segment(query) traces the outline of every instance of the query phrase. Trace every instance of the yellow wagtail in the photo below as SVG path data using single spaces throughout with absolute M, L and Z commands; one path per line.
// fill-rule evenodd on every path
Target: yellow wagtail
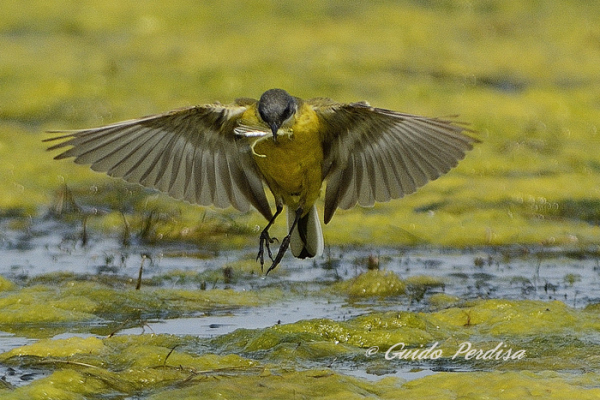
M 276 267 L 290 246 L 294 256 L 301 258 L 319 256 L 323 250 L 323 237 L 315 203 L 319 197 L 323 183 L 327 179 L 324 209 L 324 222 L 328 223 L 337 208 L 348 209 L 358 204 L 365 206 L 400 198 L 448 171 L 458 163 L 477 140 L 463 133 L 467 129 L 448 120 L 422 117 L 373 107 L 365 102 L 342 104 L 327 98 L 304 100 L 292 96 L 282 89 L 270 89 L 258 99 L 239 98 L 231 105 L 212 104 L 182 108 L 165 113 L 90 129 L 52 132 L 65 134 L 45 141 L 68 139 L 52 146 L 49 150 L 71 147 L 54 158 L 59 159 L 71 157 L 79 164 L 91 164 L 91 169 L 168 193 L 172 197 L 203 205 L 214 205 L 221 208 L 231 206 L 243 212 L 254 206 L 269 222 L 260 234 L 258 258 L 264 266 L 264 248 L 273 262 L 267 273 Z M 284 206 L 288 207 L 288 234 L 281 242 L 277 255 L 273 258 L 269 245 L 275 240 L 267 233 Z M 267 184 L 275 199 L 276 211 L 273 215 L 262 184 Z

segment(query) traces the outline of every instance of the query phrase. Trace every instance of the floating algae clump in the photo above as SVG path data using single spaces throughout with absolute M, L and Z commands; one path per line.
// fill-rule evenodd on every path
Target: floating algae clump
M 12 357 L 21 357 L 25 356 L 38 357 L 43 357 L 64 358 L 73 356 L 77 354 L 97 355 L 103 350 L 104 345 L 101 339 L 94 337 L 83 338 L 79 337 L 73 337 L 68 339 L 58 340 L 44 339 L 29 345 L 16 348 L 0 355 L 0 360 L 6 360 Z
M 375 270 L 371 270 L 361 274 L 354 278 L 337 284 L 332 287 L 332 291 L 339 293 L 345 293 L 350 297 L 357 297 L 355 298 L 377 296 L 384 297 L 388 296 L 403 295 L 406 290 L 406 286 L 396 274 L 390 271 Z

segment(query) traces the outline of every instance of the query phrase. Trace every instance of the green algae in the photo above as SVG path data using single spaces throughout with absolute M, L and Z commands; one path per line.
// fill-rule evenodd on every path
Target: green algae
M 482 141 L 455 170 L 404 199 L 366 209 L 339 210 L 324 231 L 326 244 L 349 246 L 441 245 L 458 246 L 519 244 L 564 247 L 580 253 L 598 244 L 600 152 L 590 150 L 598 147 L 598 75 L 600 34 L 595 19 L 599 6 L 594 2 L 444 1 L 436 2 L 259 2 L 243 4 L 224 1 L 205 8 L 192 1 L 135 3 L 121 2 L 6 2 L 0 20 L 0 218 L 12 218 L 9 226 L 26 232 L 31 226 L 30 216 L 44 213 L 55 201 L 57 189 L 67 184 L 84 212 L 63 218 L 86 224 L 92 237 L 129 232 L 148 244 L 171 240 L 197 242 L 214 251 L 255 245 L 257 231 L 266 223 L 259 214 L 192 206 L 107 178 L 71 163 L 53 161 L 40 142 L 42 130 L 94 126 L 193 104 L 258 95 L 270 87 L 283 87 L 302 97 L 328 96 L 341 101 L 369 100 L 373 105 L 434 116 L 460 113 Z M 585 372 L 599 368 L 597 357 L 598 305 L 577 311 L 561 303 L 494 300 L 468 301 L 437 293 L 425 301 L 434 312 L 370 312 L 349 321 L 311 320 L 259 330 L 242 330 L 198 345 L 198 339 L 145 335 L 133 338 L 43 340 L 26 355 L 1 359 L 17 367 L 37 359 L 38 366 L 54 371 L 51 375 L 14 389 L 0 389 L 1 398 L 69 398 L 153 396 L 157 397 L 304 398 L 598 398 L 599 374 Z M 258 307 L 290 295 L 278 289 L 256 289 L 256 296 L 229 290 L 212 290 L 211 283 L 226 279 L 223 270 L 204 273 L 174 273 L 146 283 L 138 294 L 130 280 L 81 282 L 82 277 L 54 277 L 24 288 L 0 279 L 0 329 L 28 337 L 47 338 L 63 332 L 91 332 L 104 336 L 150 318 L 168 318 L 241 307 Z M 327 370 L 314 370 L 314 364 L 335 366 L 336 359 L 362 370 L 394 368 L 390 361 L 365 357 L 365 345 L 390 346 L 398 339 L 417 349 L 437 341 L 447 357 L 466 339 L 481 348 L 492 348 L 500 341 L 527 350 L 527 359 L 510 362 L 463 361 L 463 367 L 487 372 L 442 373 L 405 383 L 391 378 L 372 383 Z M 403 281 L 384 272 L 372 272 L 340 284 L 326 294 L 347 301 L 391 301 L 405 295 L 417 301 L 428 288 L 441 288 L 442 282 Z M 259 272 L 255 263 L 229 263 L 234 283 Z M 206 287 L 205 295 L 182 289 L 155 288 L 167 281 Z M 279 238 L 286 233 L 281 222 L 271 232 Z M 59 348 L 90 350 L 58 354 Z M 101 341 L 104 347 L 98 353 L 91 344 Z M 578 276 L 564 276 L 567 284 L 578 280 Z M 458 365 L 442 361 L 441 369 Z
M 345 320 L 311 319 L 259 329 L 241 329 L 210 339 L 186 336 L 145 334 L 72 337 L 65 339 L 50 338 L 57 330 L 38 341 L 0 354 L 0 362 L 15 368 L 31 367 L 52 371 L 50 375 L 18 388 L 3 389 L 3 396 L 41 398 L 44 392 L 63 398 L 78 398 L 103 395 L 151 395 L 160 398 L 173 390 L 185 397 L 197 393 L 227 393 L 238 384 L 244 387 L 231 397 L 279 398 L 294 393 L 325 398 L 342 394 L 352 397 L 364 395 L 393 398 L 401 393 L 408 398 L 434 393 L 438 396 L 474 395 L 463 386 L 465 374 L 439 374 L 409 382 L 388 378 L 378 382 L 370 382 L 342 375 L 335 371 L 337 364 L 379 371 L 418 364 L 419 359 L 401 357 L 399 345 L 413 352 L 423 351 L 433 346 L 442 353 L 441 357 L 428 361 L 442 368 L 461 366 L 497 372 L 472 372 L 467 375 L 475 382 L 484 382 L 487 375 L 497 387 L 510 383 L 512 389 L 500 398 L 514 398 L 528 387 L 541 388 L 549 382 L 548 397 L 577 393 L 584 397 L 593 392 L 600 378 L 597 374 L 549 374 L 546 370 L 583 371 L 600 367 L 600 359 L 594 355 L 600 350 L 594 338 L 600 330 L 597 307 L 590 305 L 584 310 L 576 310 L 558 301 L 476 300 L 461 302 L 449 295 L 433 303 L 445 305 L 436 311 L 373 311 Z M 216 289 L 202 291 L 149 287 L 138 291 L 124 288 L 112 288 L 96 282 L 82 282 L 70 278 L 55 287 L 38 284 L 23 288 L 14 287 L 2 293 L 7 306 L 21 302 L 30 328 L 49 326 L 48 315 L 60 323 L 70 322 L 68 332 L 80 321 L 79 314 L 48 314 L 47 306 L 70 312 L 79 303 L 88 320 L 100 321 L 129 319 L 134 311 L 171 318 L 197 311 L 213 312 L 223 308 L 256 307 L 281 299 L 282 291 L 264 287 L 251 293 Z M 468 358 L 461 350 L 466 344 L 482 353 L 497 348 L 503 352 L 498 358 Z M 439 279 L 420 276 L 410 281 L 412 285 L 440 285 Z M 30 333 L 11 320 L 2 329 L 15 325 L 18 333 Z M 332 369 L 314 370 L 314 363 L 328 363 Z M 43 296 L 39 309 L 31 302 L 35 296 Z M 510 348 L 512 356 L 520 350 L 524 357 L 504 358 Z M 371 270 L 364 274 L 387 276 L 384 271 Z M 345 292 L 338 291 L 338 297 L 353 301 Z M 434 389 L 427 382 L 444 381 Z M 486 388 L 483 393 L 501 393 Z
M 594 399 L 600 391 L 592 386 L 596 376 L 573 380 L 564 375 L 547 373 L 522 375 L 513 373 L 496 373 L 489 375 L 490 381 L 485 382 L 489 374 L 477 373 L 448 374 L 444 373 L 403 384 L 395 379 L 384 379 L 374 383 L 365 383 L 353 378 L 346 377 L 324 371 L 309 371 L 299 373 L 287 373 L 275 376 L 259 377 L 252 380 L 241 378 L 225 381 L 212 381 L 184 389 L 176 390 L 170 394 L 186 399 L 201 397 L 210 399 L 226 397 L 234 399 L 250 397 L 260 399 L 265 398 L 286 398 L 295 397 L 328 399 L 339 398 L 357 399 L 368 398 L 397 399 L 422 399 L 426 398 L 445 399 L 468 398 L 504 399 L 544 398 L 555 399 L 573 398 Z M 166 399 L 168 395 L 164 393 L 151 397 L 155 399 Z
M 391 271 L 375 270 L 372 270 L 362 273 L 351 279 L 337 283 L 328 289 L 335 293 L 343 293 L 352 298 L 359 298 L 377 296 L 384 297 L 388 296 L 403 295 L 406 290 L 406 285 L 396 274 Z
M 255 241 L 256 226 L 266 224 L 256 213 L 245 215 L 229 210 L 222 212 L 181 203 L 112 181 L 83 167 L 51 160 L 52 155 L 44 152 L 38 133 L 46 129 L 92 126 L 215 99 L 229 101 L 238 96 L 258 96 L 266 87 L 281 86 L 302 97 L 327 95 L 342 101 L 368 100 L 374 105 L 429 115 L 462 114 L 461 120 L 470 121 L 483 142 L 450 174 L 402 200 L 368 209 L 339 212 L 325 230 L 326 242 L 335 245 L 362 245 L 429 244 L 458 246 L 523 243 L 583 246 L 596 242 L 598 154 L 587 151 L 597 143 L 597 97 L 593 91 L 599 57 L 595 45 L 598 35 L 590 19 L 597 5 L 570 1 L 547 4 L 491 1 L 483 5 L 448 1 L 442 5 L 429 2 L 382 3 L 354 6 L 334 1 L 326 4 L 289 2 L 284 6 L 247 6 L 231 14 L 228 1 L 211 8 L 209 13 L 188 2 L 174 7 L 150 1 L 144 8 L 112 2 L 102 6 L 85 4 L 65 14 L 63 2 L 27 6 L 27 10 L 6 9 L 0 29 L 0 44 L 7 56 L 0 63 L 0 78 L 4 88 L 0 96 L 0 171 L 0 210 L 19 210 L 27 216 L 52 202 L 53 191 L 65 183 L 77 191 L 76 200 L 89 189 L 112 185 L 115 193 L 142 193 L 125 215 L 138 233 L 149 219 L 154 221 L 146 240 L 211 241 L 216 247 L 239 248 Z M 124 229 L 120 213 L 129 196 L 114 196 L 114 200 L 86 195 L 92 207 L 102 209 L 110 203 L 113 212 L 89 220 L 92 228 L 106 232 Z M 40 57 L 50 60 L 42 69 L 37 66 Z M 280 237 L 285 229 L 277 224 L 273 232 Z M 365 30 L 356 25 L 357 21 L 376 28 Z M 277 37 L 283 45 L 274 46 L 270 38 Z
M 90 355 L 98 355 L 104 346 L 102 340 L 94 337 L 85 338 L 73 337 L 72 338 L 63 340 L 56 340 L 44 339 L 30 345 L 13 349 L 7 352 L 2 354 L 2 360 L 5 361 L 13 357 L 31 357 L 46 358 L 50 357 L 55 358 L 68 358 L 79 354 Z
M 203 382 L 188 388 L 175 390 L 172 394 L 185 399 L 199 398 L 216 399 L 221 398 L 242 399 L 250 397 L 257 399 L 282 398 L 309 398 L 330 399 L 339 398 L 358 399 L 368 397 L 378 398 L 395 386 L 394 382 L 387 382 L 380 385 L 368 383 L 358 379 L 337 374 L 327 370 L 310 370 L 301 372 L 286 371 L 250 377 L 236 377 L 225 380 Z M 168 398 L 167 392 L 151 397 L 155 399 L 164 399 Z
M 518 369 L 523 368 L 542 370 L 546 368 L 566 370 L 599 366 L 596 355 L 597 347 L 592 338 L 600 329 L 596 313 L 575 310 L 559 302 L 488 300 L 468 305 L 428 313 L 406 312 L 373 312 L 344 321 L 322 319 L 308 320 L 256 330 L 241 329 L 213 340 L 212 344 L 223 351 L 259 355 L 269 351 L 268 360 L 275 361 L 280 353 L 293 355 L 297 358 L 308 357 L 307 362 L 318 353 L 318 358 L 337 357 L 341 359 L 354 359 L 366 349 L 376 349 L 371 358 L 375 360 L 383 358 L 383 352 L 400 343 L 411 349 L 426 349 L 433 344 L 444 353 L 439 362 L 468 362 L 482 368 L 494 365 L 498 368 Z M 498 359 L 464 359 L 467 342 L 469 348 L 491 350 L 498 346 Z M 520 350 L 524 350 L 525 358 L 506 360 L 502 357 L 513 355 Z M 317 352 L 313 347 L 320 343 Z
M 173 282 L 180 286 L 193 284 L 201 288 L 205 288 L 213 286 L 218 282 L 222 282 L 226 284 L 234 284 L 247 281 L 261 275 L 263 272 L 259 263 L 252 257 L 230 262 L 228 262 L 219 269 L 210 269 L 203 272 L 173 270 L 159 276 L 153 278 L 152 281 L 157 284 L 164 284 L 167 282 Z
M 444 288 L 444 282 L 440 279 L 428 276 L 412 276 L 404 280 L 392 271 L 380 270 L 377 269 L 364 272 L 352 278 L 335 283 L 324 290 L 325 292 L 339 295 L 342 294 L 355 301 L 376 297 L 382 298 L 386 297 L 401 296 L 407 294 L 413 300 L 420 301 L 428 290 L 435 288 Z
M 18 388 L 11 394 L 15 397 L 29 395 L 39 399 L 40 394 L 47 391 L 58 398 L 79 398 L 79 396 L 96 396 L 104 393 L 123 394 L 142 393 L 148 390 L 154 391 L 166 386 L 181 384 L 197 376 L 226 373 L 239 369 L 247 371 L 252 369 L 254 362 L 235 355 L 218 356 L 211 354 L 197 356 L 180 352 L 175 348 L 182 344 L 182 339 L 166 335 L 143 335 L 135 337 L 124 336 L 101 339 L 93 337 L 83 339 L 76 337 L 59 340 L 43 340 L 32 345 L 14 349 L 1 355 L 2 362 L 10 364 L 23 360 L 28 363 L 40 367 L 52 367 L 56 372 L 25 387 Z
M 280 289 L 265 289 L 260 292 L 238 291 L 227 289 L 213 289 L 202 291 L 176 288 L 144 287 L 140 290 L 135 290 L 132 282 L 127 289 L 121 286 L 113 287 L 97 282 L 87 282 L 79 280 L 71 280 L 72 276 L 59 275 L 66 281 L 57 286 L 35 284 L 31 286 L 0 293 L 0 329 L 9 332 L 32 337 L 47 337 L 72 330 L 85 331 L 91 328 L 94 332 L 106 334 L 113 333 L 115 329 L 144 324 L 147 319 L 158 318 L 174 318 L 202 313 L 237 309 L 245 307 L 255 307 L 282 299 L 283 293 Z M 54 285 L 58 284 L 54 275 Z
M 595 388 L 599 376 L 590 373 L 577 377 L 552 372 L 530 373 L 501 372 L 483 373 L 463 373 L 459 374 L 443 373 L 404 383 L 398 379 L 388 378 L 373 383 L 335 373 L 328 370 L 288 371 L 271 371 L 267 369 L 261 373 L 233 375 L 216 372 L 212 375 L 198 374 L 176 386 L 160 390 L 147 397 L 153 399 L 170 399 L 174 397 L 182 399 L 219 399 L 223 398 L 238 399 L 254 398 L 258 399 L 287 398 L 294 397 L 328 399 L 338 398 L 359 399 L 367 397 L 387 399 L 421 399 L 425 398 L 448 399 L 462 398 L 517 399 L 537 398 L 554 399 L 576 398 L 581 399 L 596 399 L 600 394 L 599 389 Z M 3 391 L 2 398 L 13 399 L 27 398 L 36 399 L 50 398 L 77 399 L 96 395 L 103 391 L 116 396 L 124 396 L 128 387 L 118 385 L 124 381 L 122 374 L 112 377 L 98 373 L 84 373 L 72 370 L 61 370 L 26 387 L 19 388 L 11 392 Z M 152 383 L 150 376 L 147 383 Z
M 1 276 L 0 277 L 0 292 L 9 291 L 16 289 L 14 283 L 7 279 Z
M 448 399 L 456 398 L 475 399 L 526 399 L 530 398 L 561 399 L 571 398 L 584 399 L 593 399 L 600 395 L 600 390 L 595 386 L 598 378 L 597 374 L 590 374 L 580 377 L 574 377 L 554 372 L 543 371 L 539 373 L 526 372 L 522 373 L 511 372 L 467 373 L 451 376 L 447 373 L 442 373 L 405 383 L 400 390 L 390 394 L 396 398 L 419 399 L 425 398 Z
M 430 296 L 429 300 L 429 304 L 432 308 L 437 310 L 451 307 L 460 305 L 463 301 L 459 297 L 455 296 L 448 295 L 444 293 L 437 293 Z
M 33 323 L 42 324 L 91 321 L 96 318 L 93 314 L 96 304 L 84 296 L 58 296 L 60 290 L 43 286 L 36 286 L 12 292 L 5 292 L 0 299 L 0 324 L 9 329 L 21 325 L 26 326 Z

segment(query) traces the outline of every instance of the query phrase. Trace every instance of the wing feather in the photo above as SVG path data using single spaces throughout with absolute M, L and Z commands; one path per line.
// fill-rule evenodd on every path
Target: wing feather
M 165 113 L 117 123 L 97 128 L 72 131 L 54 131 L 62 134 L 44 141 L 60 141 L 48 150 L 64 149 L 55 158 L 60 159 L 73 157 L 75 162 L 81 164 L 90 164 L 92 169 L 101 172 L 168 193 L 172 197 L 203 205 L 213 205 L 223 208 L 231 205 L 241 211 L 247 211 L 252 204 L 269 220 L 272 214 L 264 189 L 261 176 L 255 165 L 248 145 L 233 133 L 243 112 L 256 104 L 256 100 L 246 99 L 231 106 L 224 106 L 217 104 L 183 108 Z
M 325 223 L 329 222 L 337 208 L 348 209 L 355 205 L 370 206 L 377 202 L 388 201 L 411 193 L 421 186 L 447 172 L 459 162 L 478 140 L 466 134 L 467 128 L 450 120 L 423 117 L 371 107 L 366 103 L 339 104 L 326 99 L 308 100 L 319 117 L 325 157 L 322 174 L 327 181 L 325 196 Z

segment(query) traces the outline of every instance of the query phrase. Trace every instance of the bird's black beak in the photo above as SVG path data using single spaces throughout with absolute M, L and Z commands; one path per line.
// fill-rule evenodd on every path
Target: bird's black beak
M 273 138 L 274 142 L 277 142 L 277 133 L 279 129 L 279 125 L 274 123 L 273 123 L 269 125 L 273 134 Z

